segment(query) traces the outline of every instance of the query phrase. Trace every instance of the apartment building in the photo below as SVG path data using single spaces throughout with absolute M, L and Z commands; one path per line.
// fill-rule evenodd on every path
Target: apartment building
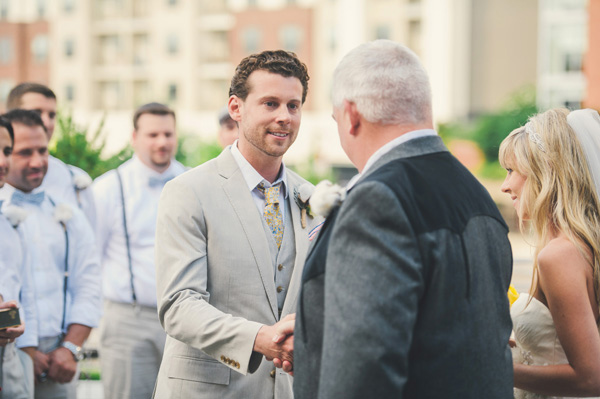
M 539 37 L 537 94 L 538 106 L 542 109 L 558 107 L 580 108 L 585 94 L 586 81 L 582 66 L 588 43 L 587 12 L 588 0 L 539 0 Z
M 19 82 L 26 81 L 33 81 L 48 84 L 50 79 L 49 70 L 50 63 L 49 24 L 47 20 L 47 7 L 44 1 L 34 2 L 21 2 L 6 0 L 0 0 L 0 109 L 4 109 L 4 103 L 10 89 Z

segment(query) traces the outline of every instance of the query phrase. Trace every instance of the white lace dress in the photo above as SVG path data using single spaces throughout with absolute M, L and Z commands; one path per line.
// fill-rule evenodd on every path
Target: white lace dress
M 517 346 L 512 349 L 513 362 L 529 365 L 543 365 L 564 364 L 568 363 L 565 353 L 559 341 L 550 311 L 545 305 L 535 298 L 527 305 L 529 298 L 528 294 L 521 294 L 511 307 L 511 314 L 515 339 Z M 558 397 L 541 395 L 514 388 L 514 395 L 516 399 L 539 399 L 543 398 L 562 399 Z

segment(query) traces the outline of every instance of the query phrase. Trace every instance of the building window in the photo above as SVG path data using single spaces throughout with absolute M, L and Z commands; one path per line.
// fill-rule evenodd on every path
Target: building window
M 37 0 L 37 10 L 38 18 L 44 18 L 46 15 L 46 0 Z
M 178 53 L 179 49 L 179 40 L 177 35 L 175 34 L 170 34 L 167 38 L 167 51 L 168 53 L 173 55 Z
M 66 58 L 70 58 L 74 55 L 75 49 L 75 43 L 73 39 L 70 38 L 65 40 L 64 45 L 64 53 Z
M 417 55 L 421 53 L 421 32 L 422 34 L 421 21 L 419 20 L 410 20 L 408 28 L 409 32 L 408 33 L 408 47 L 416 53 Z
M 257 5 L 257 0 L 248 0 L 248 7 L 256 7 Z
M 2 37 L 4 38 L 0 38 L 0 64 L 6 64 L 10 63 L 12 59 L 13 53 L 12 39 L 9 37 Z
M 75 0 L 63 0 L 63 9 L 65 13 L 69 13 L 73 11 L 75 7 Z
M 178 1 L 179 0 L 167 0 L 169 6 L 173 6 L 177 5 Z
M 121 42 L 118 35 L 108 35 L 106 36 L 100 36 L 100 50 L 99 54 L 101 63 L 105 64 L 109 64 L 121 61 Z
M 169 84 L 168 89 L 168 101 L 169 103 L 173 103 L 177 101 L 178 90 L 177 84 L 171 83 L 173 84 Z
M 564 54 L 564 70 L 567 72 L 578 72 L 582 71 L 583 55 L 579 52 L 572 52 Z
M 375 38 L 378 39 L 390 39 L 390 27 L 387 25 L 381 25 L 376 27 Z
M 66 100 L 70 102 L 74 101 L 75 97 L 75 90 L 73 85 L 71 84 L 69 84 L 65 86 L 65 96 Z
M 33 56 L 34 61 L 37 63 L 43 63 L 47 62 L 48 55 L 49 51 L 49 42 L 47 34 L 41 34 L 36 36 L 35 36 L 31 42 L 31 49 Z
M 101 108 L 106 109 L 120 109 L 121 105 L 121 90 L 119 82 L 113 81 L 108 81 L 100 83 L 100 104 Z
M 289 25 L 290 26 L 285 26 L 280 29 L 280 42 L 282 46 L 285 50 L 296 52 L 300 49 L 302 37 L 302 30 L 300 27 Z
M 6 19 L 8 18 L 9 10 L 9 0 L 0 0 L 0 18 L 2 19 Z
M 256 27 L 246 27 L 242 32 L 242 40 L 244 51 L 247 53 L 254 53 L 258 51 L 260 46 L 261 38 L 261 31 Z
M 11 89 L 13 88 L 15 84 L 16 83 L 9 79 L 1 79 L 0 82 L 0 101 L 5 102 Z

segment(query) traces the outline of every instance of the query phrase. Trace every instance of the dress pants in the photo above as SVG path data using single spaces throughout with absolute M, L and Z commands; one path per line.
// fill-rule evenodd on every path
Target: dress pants
M 103 317 L 100 334 L 101 346 L 100 355 L 105 399 L 147 399 L 151 397 L 153 392 L 164 350 L 166 335 L 160 324 L 156 308 L 140 306 L 135 307 L 131 304 L 105 301 Z
M 1 368 L 0 385 L 2 389 L 0 396 L 3 399 L 32 399 L 34 394 L 33 387 L 33 362 L 29 355 L 22 351 L 16 348 L 15 343 L 10 343 L 1 349 L 2 356 L 0 359 Z
M 35 399 L 77 399 L 77 386 L 79 378 L 79 367 L 72 381 L 68 383 L 64 384 L 57 383 L 49 379 L 42 383 L 35 384 Z M 38 350 L 44 353 L 48 353 L 51 352 L 59 347 L 62 341 L 63 336 L 62 335 L 55 337 L 39 338 Z

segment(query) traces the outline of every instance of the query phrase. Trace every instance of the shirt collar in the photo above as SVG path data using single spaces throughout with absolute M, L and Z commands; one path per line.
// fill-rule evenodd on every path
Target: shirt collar
M 346 189 L 350 190 L 363 175 L 382 157 L 396 147 L 411 140 L 428 136 L 436 136 L 437 134 L 435 130 L 431 129 L 422 129 L 408 132 L 390 141 L 381 147 L 371 155 L 361 173 L 354 176 L 347 184 Z
M 286 169 L 283 162 L 277 179 L 271 184 L 259 174 L 240 152 L 237 146 L 238 141 L 236 140 L 231 146 L 231 153 L 239 168 L 247 185 L 249 190 L 252 191 L 256 188 L 256 186 L 262 182 L 264 182 L 266 187 L 270 187 L 281 182 L 284 198 L 287 199 L 288 193 Z

